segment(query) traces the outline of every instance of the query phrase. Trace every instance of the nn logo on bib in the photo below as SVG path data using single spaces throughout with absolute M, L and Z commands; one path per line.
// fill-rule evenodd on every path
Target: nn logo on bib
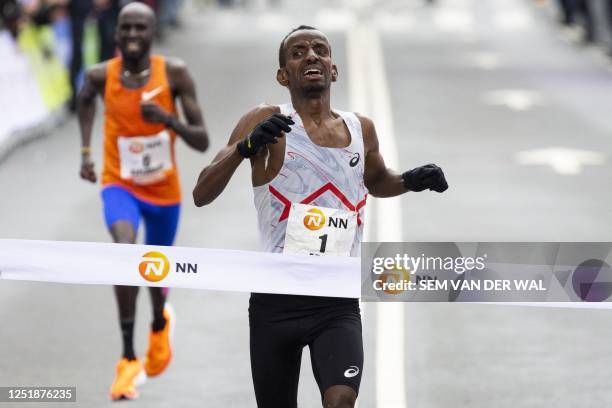
M 304 226 L 310 230 L 315 231 L 321 229 L 325 225 L 326 219 L 324 213 L 320 210 L 316 208 L 311 208 L 307 213 L 303 220 Z
M 131 153 L 138 154 L 143 152 L 144 150 L 144 145 L 142 142 L 138 141 L 135 141 L 130 143 L 129 148 L 128 148 Z
M 348 219 L 344 218 L 336 217 L 326 217 L 324 213 L 320 209 L 314 208 L 310 208 L 304 218 L 303 222 L 305 227 L 312 231 L 318 230 L 322 228 L 327 224 L 329 227 L 334 228 L 348 229 Z

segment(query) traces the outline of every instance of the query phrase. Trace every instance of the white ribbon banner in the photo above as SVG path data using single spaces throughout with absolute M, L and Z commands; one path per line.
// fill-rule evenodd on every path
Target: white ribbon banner
M 0 239 L 0 279 L 55 282 L 78 284 L 95 284 L 174 287 L 231 291 L 360 298 L 360 259 L 348 257 L 293 255 L 231 250 L 102 243 L 22 240 Z
M 232 250 L 84 242 L 42 241 L 0 239 L 0 279 L 51 282 L 78 284 L 92 284 L 171 287 L 231 291 L 359 298 L 361 294 L 360 258 L 347 257 L 294 255 Z M 471 304 L 589 309 L 612 309 L 612 302 L 476 302 Z

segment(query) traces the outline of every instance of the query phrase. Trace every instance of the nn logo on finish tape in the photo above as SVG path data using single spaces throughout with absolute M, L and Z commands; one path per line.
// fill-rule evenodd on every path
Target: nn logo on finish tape
M 146 280 L 150 282 L 158 282 L 166 278 L 170 270 L 170 262 L 166 256 L 160 252 L 152 251 L 144 254 L 140 263 L 139 268 L 140 275 Z M 198 265 L 190 263 L 175 263 L 175 272 L 180 273 L 197 273 Z
M 166 256 L 159 252 L 148 252 L 143 255 L 142 260 L 139 265 L 139 271 L 141 276 L 146 280 L 152 282 L 158 282 L 164 279 L 167 275 L 169 271 L 169 262 Z

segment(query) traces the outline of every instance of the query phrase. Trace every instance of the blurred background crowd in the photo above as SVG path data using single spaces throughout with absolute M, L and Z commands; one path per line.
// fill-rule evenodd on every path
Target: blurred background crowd
M 115 54 L 114 33 L 120 8 L 129 1 L 123 0 L 0 0 L 1 25 L 18 41 L 21 31 L 32 26 L 43 30 L 49 27 L 53 32 L 55 49 L 45 49 L 46 54 L 58 53 L 68 71 L 71 94 L 68 104 L 72 112 L 75 108 L 75 95 L 80 84 L 84 65 L 106 60 L 112 58 Z M 182 0 L 143 0 L 155 9 L 158 16 L 158 38 L 162 39 L 167 28 L 177 28 L 179 24 L 178 15 Z M 83 57 L 87 52 L 87 58 Z
M 41 99 L 40 115 L 29 112 L 26 122 L 36 122 L 43 113 L 75 109 L 75 96 L 82 81 L 84 67 L 113 57 L 116 52 L 113 36 L 120 8 L 131 0 L 0 0 L 0 60 L 12 60 L 0 70 L 1 80 L 7 81 L 16 92 L 27 95 L 32 85 L 25 82 L 34 82 Z M 556 11 L 560 28 L 567 33 L 580 44 L 591 44 L 601 48 L 603 52 L 612 58 L 612 0 L 524 0 Z M 181 9 L 186 5 L 200 7 L 236 8 L 257 6 L 263 9 L 282 6 L 282 0 L 141 0 L 155 9 L 158 16 L 157 40 L 163 41 L 169 30 L 179 29 Z M 0 107 L 7 116 L 12 116 L 16 122 L 12 124 L 10 119 L 0 126 L 0 146 L 4 134 L 24 128 L 18 119 L 25 115 L 14 98 L 0 97 Z M 421 4 L 433 6 L 454 0 L 421 0 Z M 25 75 L 19 59 L 26 59 L 29 73 Z M 32 110 L 32 103 L 24 101 L 24 106 Z M 8 113 L 11 109 L 17 112 L 13 115 Z M 382 5 L 385 0 L 375 0 Z
M 602 45 L 608 55 L 612 57 L 612 0 L 557 0 L 560 24 L 568 28 L 576 28 L 580 30 L 580 38 L 583 43 L 597 43 Z

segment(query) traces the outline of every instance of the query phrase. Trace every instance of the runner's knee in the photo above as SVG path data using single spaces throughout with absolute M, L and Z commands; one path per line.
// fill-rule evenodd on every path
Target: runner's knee
M 111 234 L 115 243 L 128 243 L 133 244 L 136 240 L 136 234 L 134 228 L 130 222 L 126 221 L 116 221 L 111 227 Z
M 326 408 L 354 408 L 357 396 L 355 391 L 351 387 L 343 385 L 335 385 L 327 389 L 324 394 L 323 407 Z

